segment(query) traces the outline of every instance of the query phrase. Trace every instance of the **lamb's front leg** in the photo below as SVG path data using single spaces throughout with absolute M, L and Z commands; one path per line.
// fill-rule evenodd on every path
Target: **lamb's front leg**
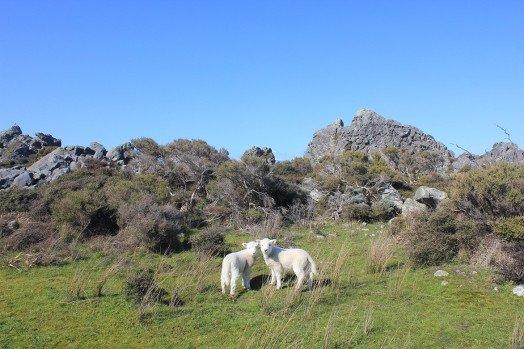
M 251 289 L 250 284 L 250 268 L 246 267 L 243 272 L 243 285 L 245 289 L 249 290 Z
M 276 282 L 276 278 L 275 273 L 273 269 L 270 269 L 271 273 L 270 281 L 270 285 L 275 285 Z

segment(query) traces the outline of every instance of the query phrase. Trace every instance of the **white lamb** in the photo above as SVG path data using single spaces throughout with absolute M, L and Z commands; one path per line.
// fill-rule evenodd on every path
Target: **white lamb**
M 276 245 L 276 240 L 272 240 L 265 238 L 259 241 L 260 246 L 265 262 L 269 267 L 271 271 L 271 278 L 270 282 L 273 286 L 276 282 L 276 288 L 280 290 L 283 273 L 286 271 L 293 271 L 297 278 L 295 290 L 300 290 L 305 278 L 308 277 L 308 289 L 312 288 L 314 275 L 317 274 L 316 264 L 310 255 L 302 249 L 296 248 L 285 249 Z
M 252 265 L 254 264 L 256 251 L 259 244 L 258 240 L 242 244 L 245 249 L 237 252 L 231 253 L 225 256 L 222 263 L 221 282 L 222 293 L 226 293 L 226 286 L 230 285 L 230 297 L 235 295 L 236 284 L 240 275 L 242 275 L 244 288 L 250 290 L 250 273 Z

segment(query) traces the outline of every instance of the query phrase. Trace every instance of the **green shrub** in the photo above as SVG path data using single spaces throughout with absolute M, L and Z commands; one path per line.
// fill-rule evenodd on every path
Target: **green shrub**
M 520 215 L 524 215 L 524 166 L 515 164 L 499 163 L 488 167 L 484 169 L 471 170 L 467 172 L 458 174 L 451 187 L 450 197 L 453 201 L 456 208 L 470 217 L 481 220 L 495 220 Z
M 356 220 L 361 221 L 368 222 L 372 220 L 372 212 L 371 208 L 367 205 L 348 204 L 343 206 L 341 211 L 340 218 L 345 221 L 349 221 Z
M 163 149 L 157 142 L 150 138 L 142 137 L 144 138 L 138 138 L 131 140 L 131 144 L 141 152 L 154 157 L 160 157 L 164 155 L 164 151 Z
M 249 209 L 245 211 L 245 218 L 249 221 L 255 223 L 262 221 L 265 217 L 266 216 L 264 211 L 259 208 L 249 208 Z
M 517 216 L 509 218 L 505 218 L 498 221 L 493 225 L 493 229 L 496 234 L 505 238 L 509 240 L 524 240 L 524 217 L 522 214 L 521 216 Z
M 97 234 L 97 232 L 93 232 L 90 228 L 96 216 L 105 209 L 106 201 L 102 192 L 91 188 L 80 189 L 82 190 L 64 192 L 59 200 L 52 205 L 52 219 L 55 226 L 59 232 L 61 237 L 66 240 L 70 240 L 76 238 L 81 238 Z
M 152 197 L 157 203 L 167 203 L 170 198 L 170 193 L 169 186 L 167 181 L 155 175 L 149 174 L 145 175 L 141 174 L 127 177 L 119 175 L 109 179 L 103 190 L 109 205 L 113 209 L 117 209 L 124 204 L 130 204 L 139 201 L 145 197 Z
M 404 221 L 400 224 L 395 225 L 401 231 L 393 231 L 400 234 L 401 240 L 405 242 L 409 256 L 416 266 L 436 265 L 449 261 L 458 255 L 459 251 L 471 252 L 478 244 L 478 239 L 483 233 L 482 227 L 473 221 L 464 217 L 457 216 L 453 211 L 444 205 L 432 212 L 423 212 L 408 218 L 397 218 Z

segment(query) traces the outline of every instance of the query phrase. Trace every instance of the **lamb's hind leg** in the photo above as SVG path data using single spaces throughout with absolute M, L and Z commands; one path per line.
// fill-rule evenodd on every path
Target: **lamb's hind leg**
M 236 287 L 237 281 L 239 277 L 239 272 L 235 270 L 232 270 L 231 273 L 230 292 L 230 296 L 232 297 L 234 296 L 236 291 Z
M 303 284 L 305 277 L 305 272 L 301 268 L 297 267 L 295 269 L 294 267 L 294 272 L 297 278 L 297 280 L 295 286 L 295 291 L 299 291 L 301 288 Z

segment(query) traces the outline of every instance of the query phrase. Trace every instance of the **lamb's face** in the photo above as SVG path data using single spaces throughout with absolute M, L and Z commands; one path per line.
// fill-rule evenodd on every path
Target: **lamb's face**
M 267 238 L 263 238 L 265 239 L 260 240 L 260 246 L 261 250 L 265 255 L 269 255 L 271 252 L 276 242 L 276 240 L 271 240 Z
M 259 240 L 255 240 L 257 241 L 251 241 L 246 243 L 242 243 L 242 246 L 247 250 L 253 255 L 257 254 L 256 253 L 257 248 L 259 245 Z

